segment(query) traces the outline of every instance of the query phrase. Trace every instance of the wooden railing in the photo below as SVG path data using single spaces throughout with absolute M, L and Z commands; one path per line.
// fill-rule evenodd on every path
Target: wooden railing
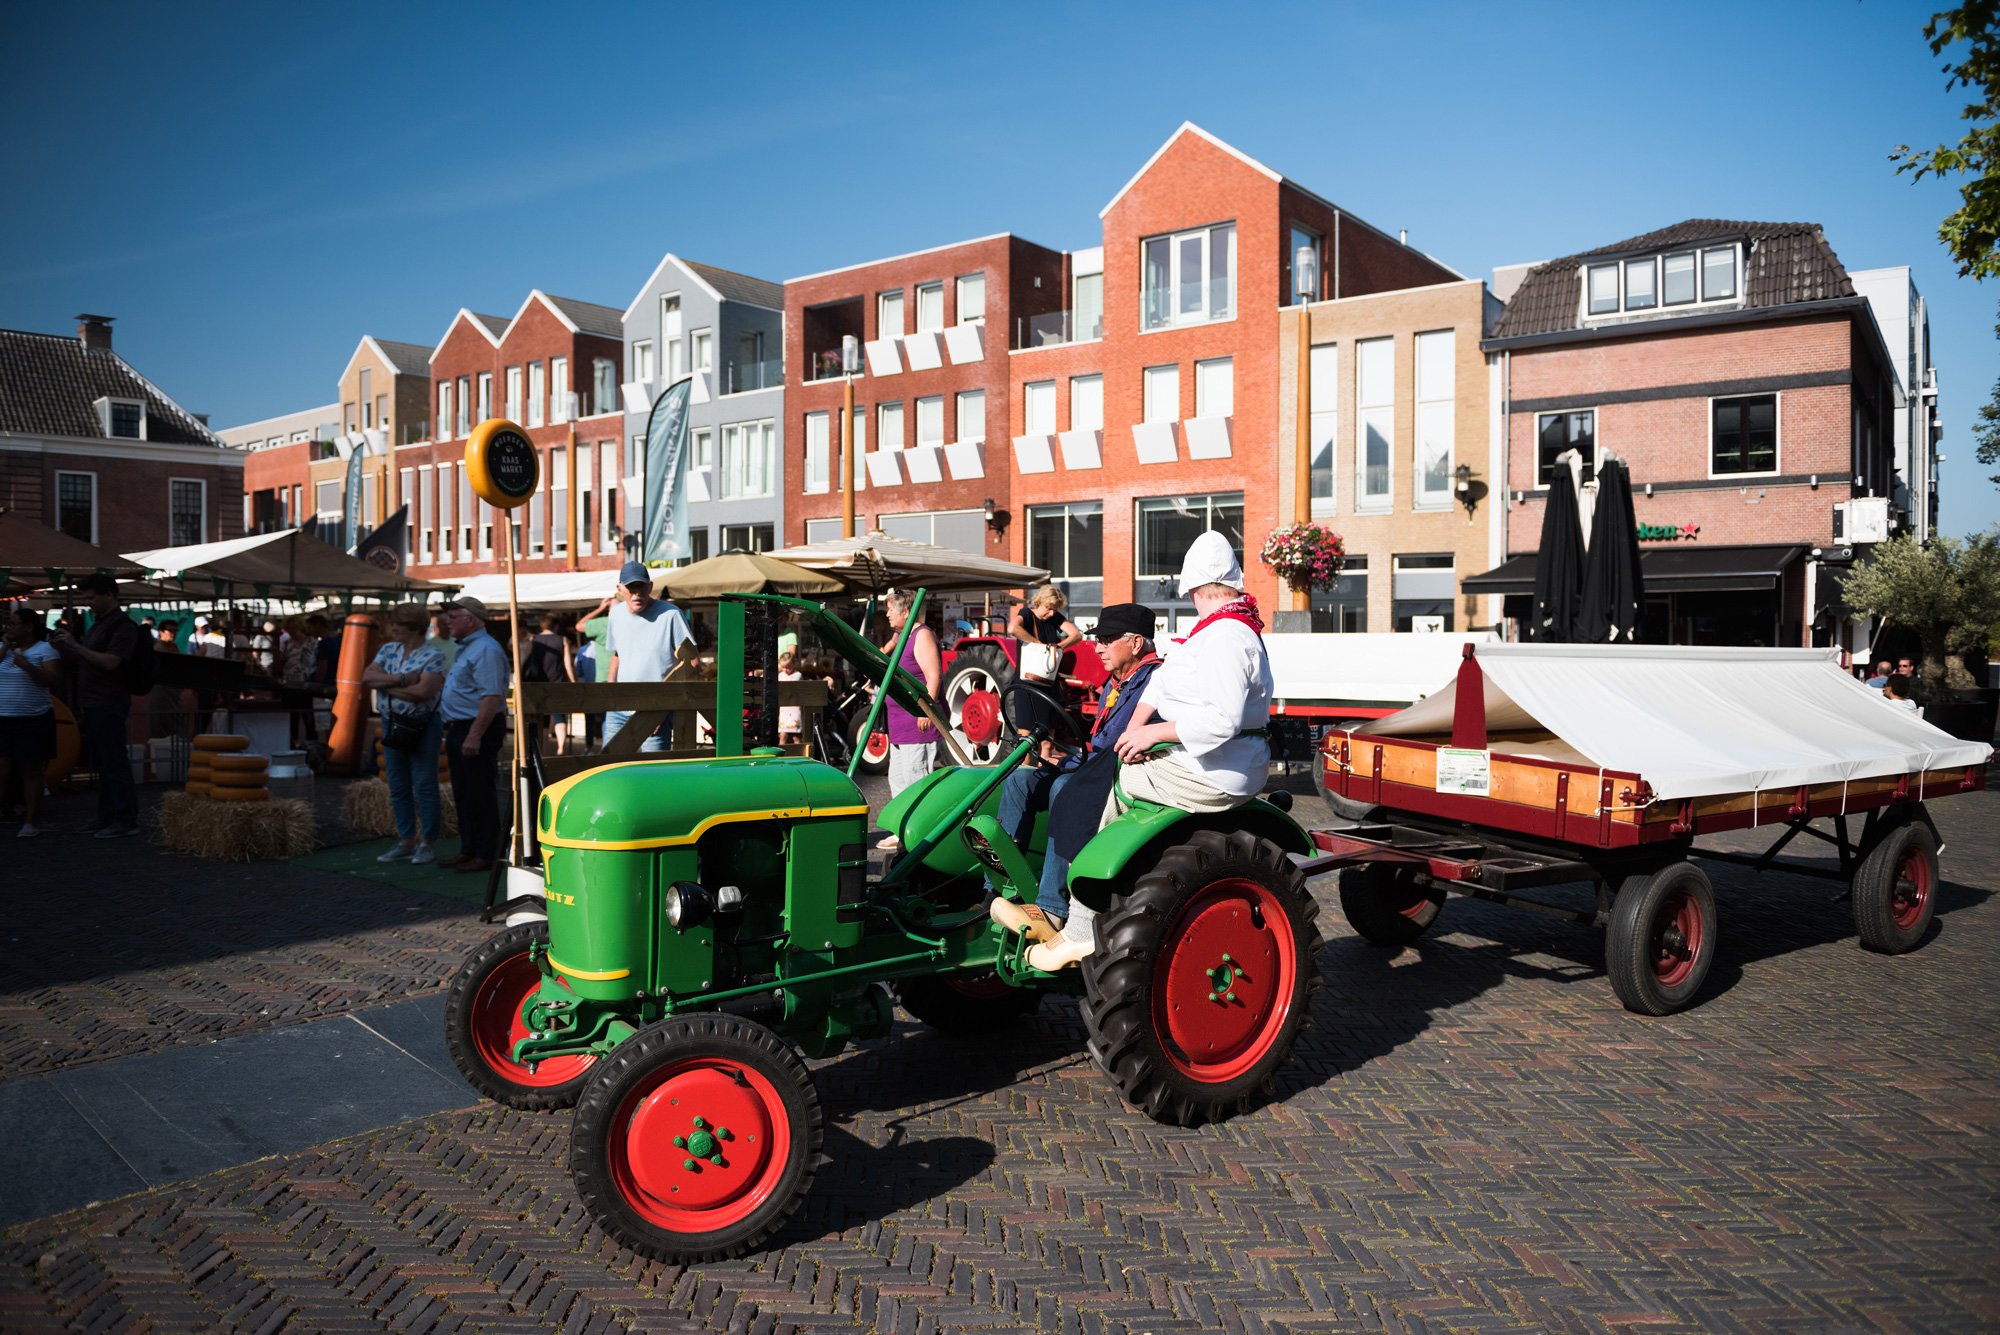
M 643 758 L 639 747 L 671 715 L 674 750 L 644 754 L 644 759 L 690 759 L 716 755 L 714 745 L 695 746 L 703 715 L 712 728 L 716 711 L 717 683 L 710 681 L 646 683 L 526 683 L 521 687 L 524 711 L 532 716 L 631 711 L 631 718 L 597 755 L 545 756 L 542 763 L 546 778 L 552 782 L 598 766 Z M 828 704 L 828 686 L 822 679 L 778 683 L 778 704 L 801 708 L 802 738 L 812 738 L 817 717 Z M 795 744 L 782 748 L 789 754 L 811 754 L 807 745 Z M 746 683 L 744 694 L 753 699 L 761 690 L 761 682 Z

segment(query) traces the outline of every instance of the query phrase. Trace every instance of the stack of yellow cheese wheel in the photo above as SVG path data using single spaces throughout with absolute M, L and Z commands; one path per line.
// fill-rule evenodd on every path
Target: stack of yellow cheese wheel
M 247 736 L 216 734 L 202 734 L 194 737 L 185 791 L 192 793 L 213 796 L 215 761 L 220 756 L 246 752 L 251 744 Z
M 209 796 L 217 801 L 260 802 L 269 800 L 268 777 L 268 757 L 241 753 L 217 754 L 213 760 L 212 786 Z

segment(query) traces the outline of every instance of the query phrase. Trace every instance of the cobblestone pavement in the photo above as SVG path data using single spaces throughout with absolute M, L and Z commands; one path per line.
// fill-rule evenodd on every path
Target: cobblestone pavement
M 1124 1108 L 1088 1062 L 1074 1005 L 1054 1002 L 1013 1032 L 966 1043 L 913 1028 L 816 1066 L 829 1117 L 828 1161 L 804 1211 L 769 1253 L 683 1270 L 640 1261 L 609 1244 L 580 1211 L 563 1169 L 567 1117 L 476 1106 L 17 1228 L 0 1242 L 0 1327 L 10 1331 L 691 1330 L 780 1335 L 796 1330 L 1151 1335 L 1197 1330 L 1256 1335 L 1327 1330 L 1972 1330 L 2000 1326 L 1998 1013 L 1991 962 L 2000 945 L 2000 794 L 1979 794 L 1933 807 L 1948 842 L 1939 926 L 1922 950 L 1896 959 L 1862 953 L 1830 883 L 1710 864 L 1721 903 L 1720 959 L 1700 1004 L 1665 1021 L 1626 1015 L 1611 997 L 1595 932 L 1459 900 L 1417 949 L 1387 953 L 1351 936 L 1322 880 L 1325 991 L 1277 1102 L 1218 1127 L 1165 1129 Z

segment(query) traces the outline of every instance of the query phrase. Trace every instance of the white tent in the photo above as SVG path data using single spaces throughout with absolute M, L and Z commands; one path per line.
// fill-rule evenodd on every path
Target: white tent
M 1992 747 L 1953 737 L 1893 704 L 1840 669 L 1837 650 L 1494 643 L 1475 650 L 1484 678 L 1484 703 L 1488 733 L 1546 730 L 1597 766 L 1642 775 L 1662 800 L 1797 787 L 1986 763 Z M 1455 676 L 1417 704 L 1355 730 L 1357 735 L 1434 736 L 1451 733 L 1456 696 Z
M 518 605 L 527 609 L 553 611 L 589 610 L 617 591 L 617 570 L 517 574 Z M 508 604 L 508 582 L 504 572 L 471 576 L 461 585 L 460 592 L 477 598 L 491 610 L 504 610 Z

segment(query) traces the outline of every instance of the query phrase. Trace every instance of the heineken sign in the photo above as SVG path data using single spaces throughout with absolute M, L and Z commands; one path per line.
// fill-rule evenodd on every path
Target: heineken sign
M 1692 539 L 1698 536 L 1700 525 L 1691 523 L 1687 524 L 1654 524 L 1642 523 L 1637 525 L 1637 538 L 1642 541 L 1663 541 L 1683 539 Z

